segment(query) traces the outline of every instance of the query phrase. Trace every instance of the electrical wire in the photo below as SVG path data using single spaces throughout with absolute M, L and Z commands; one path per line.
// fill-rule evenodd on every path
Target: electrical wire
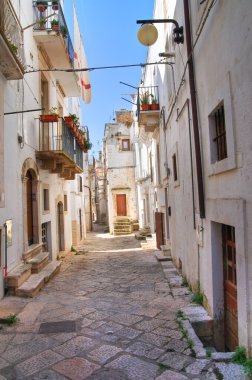
M 27 71 L 23 74 L 25 74 L 40 72 L 70 72 L 68 73 L 74 72 L 93 71 L 98 70 L 113 69 L 120 68 L 139 67 L 143 67 L 151 65 L 166 64 L 170 64 L 167 62 L 162 62 L 161 61 L 157 62 L 144 63 L 134 64 L 120 65 L 106 66 L 94 67 L 90 68 L 66 69 L 57 69 L 59 68 L 51 69 L 38 69 Z

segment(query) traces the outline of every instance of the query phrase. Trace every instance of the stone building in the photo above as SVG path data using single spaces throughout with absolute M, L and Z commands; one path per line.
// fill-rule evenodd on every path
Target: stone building
M 139 109 L 139 121 L 140 132 L 135 135 L 138 140 L 137 155 L 148 161 L 149 168 L 145 175 L 143 167 L 138 183 L 141 189 L 138 193 L 140 213 L 145 213 L 143 203 L 149 202 L 149 220 L 157 212 L 156 228 L 159 239 L 170 247 L 173 260 L 196 292 L 203 294 L 205 307 L 214 320 L 215 341 L 217 348 L 230 350 L 239 345 L 245 346 L 251 355 L 252 324 L 251 315 L 252 299 L 251 295 L 252 265 L 250 252 L 252 246 L 251 161 L 251 130 L 252 70 L 252 34 L 250 26 L 252 21 L 252 9 L 250 0 L 234 1 L 163 0 L 155 2 L 153 19 L 175 19 L 184 29 L 184 43 L 175 43 L 174 38 L 174 25 L 170 23 L 157 24 L 159 35 L 157 42 L 148 49 L 147 62 L 154 62 L 159 59 L 168 64 L 152 65 L 146 67 L 139 90 L 139 103 L 147 90 L 150 95 L 155 88 L 159 97 L 159 111 Z M 156 180 L 151 181 L 151 164 L 158 175 Z M 152 103 L 153 95 L 148 102 Z
M 44 275 L 41 271 L 46 264 L 48 278 L 59 269 L 59 263 L 56 259 L 61 254 L 70 250 L 72 245 L 83 243 L 85 231 L 83 187 L 83 150 L 68 127 L 64 117 L 70 114 L 80 115 L 81 109 L 78 98 L 81 94 L 78 76 L 74 73 L 50 72 L 51 67 L 69 69 L 74 67 L 74 50 L 63 13 L 63 0 L 56 5 L 49 1 L 41 8 L 34 2 L 22 2 L 15 0 L 3 0 L 1 4 L 0 21 L 0 141 L 0 246 L 1 266 L 6 269 L 0 273 L 0 298 L 4 295 L 6 286 L 16 294 L 33 296 L 44 283 Z M 41 273 L 37 278 L 34 292 L 29 293 L 29 289 L 21 286 L 33 271 Z M 58 23 L 58 29 L 54 29 L 51 23 L 53 17 L 42 19 L 53 14 Z M 50 121 L 45 120 L 46 113 L 51 117 Z M 52 114 L 54 110 L 58 117 Z
M 137 210 L 137 201 L 135 181 L 135 164 L 134 153 L 131 134 L 133 119 L 131 112 L 126 110 L 121 110 L 116 112 L 116 119 L 114 123 L 109 123 L 105 124 L 103 147 L 104 160 L 106 168 L 106 189 L 108 201 L 108 216 L 110 232 L 117 234 L 130 233 L 132 230 L 132 222 L 138 219 Z

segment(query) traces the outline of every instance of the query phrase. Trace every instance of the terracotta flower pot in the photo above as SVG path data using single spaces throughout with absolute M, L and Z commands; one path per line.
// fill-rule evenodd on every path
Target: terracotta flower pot
M 150 105 L 148 104 L 142 104 L 141 106 L 141 110 L 146 111 L 150 109 Z
M 57 115 L 53 114 L 51 115 L 40 115 L 40 121 L 43 122 L 58 122 L 59 116 L 56 114 Z
M 151 104 L 151 110 L 159 110 L 159 104 L 157 103 L 155 104 Z

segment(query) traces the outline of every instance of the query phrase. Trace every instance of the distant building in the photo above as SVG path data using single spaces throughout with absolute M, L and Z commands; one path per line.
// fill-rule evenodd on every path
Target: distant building
M 111 233 L 120 234 L 132 232 L 132 222 L 138 219 L 137 206 L 136 186 L 135 183 L 135 166 L 134 153 L 131 134 L 131 128 L 133 121 L 133 117 L 131 112 L 126 110 L 121 110 L 116 112 L 116 119 L 115 123 L 109 123 L 105 124 L 103 148 L 104 159 L 106 170 L 106 179 L 108 203 L 109 228 Z M 123 224 L 119 221 L 120 219 L 124 221 Z

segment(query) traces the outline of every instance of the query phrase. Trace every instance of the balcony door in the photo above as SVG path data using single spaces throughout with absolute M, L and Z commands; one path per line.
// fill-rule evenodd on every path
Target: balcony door
M 117 212 L 117 216 L 127 216 L 126 199 L 126 194 L 117 194 L 116 197 Z

